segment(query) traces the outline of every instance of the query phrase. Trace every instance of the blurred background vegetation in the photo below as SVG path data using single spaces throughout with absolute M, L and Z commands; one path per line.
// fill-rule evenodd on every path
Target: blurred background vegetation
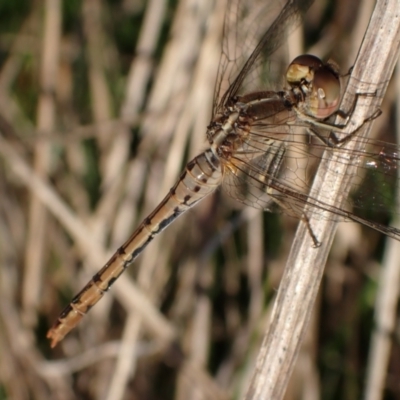
M 166 194 L 189 159 L 207 147 L 205 133 L 211 115 L 213 90 L 219 59 L 225 2 L 216 0 L 46 0 L 40 1 L 0 0 L 0 16 L 0 399 L 218 399 L 239 398 L 245 391 L 268 320 L 297 222 L 284 216 L 245 209 L 219 191 L 177 221 L 165 234 L 155 240 L 128 272 L 65 340 L 51 351 L 45 334 L 70 300 Z M 398 297 L 393 300 L 392 330 L 385 332 L 389 344 L 386 359 L 377 361 L 371 353 L 371 339 L 375 329 L 374 312 L 383 263 L 387 261 L 388 239 L 356 224 L 340 224 L 314 315 L 286 396 L 287 399 L 357 399 L 363 397 L 372 374 L 367 373 L 368 362 L 377 366 L 382 375 L 382 399 L 400 399 L 400 363 Z M 306 51 L 327 59 L 332 57 L 345 73 L 351 67 L 373 7 L 368 2 L 318 1 L 306 15 L 304 27 L 291 36 L 285 47 L 288 59 Z M 383 114 L 375 124 L 375 137 L 394 142 L 396 89 L 392 84 L 384 103 Z

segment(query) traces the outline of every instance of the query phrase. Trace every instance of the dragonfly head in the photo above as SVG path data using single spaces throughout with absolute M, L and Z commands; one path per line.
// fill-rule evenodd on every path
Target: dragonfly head
M 289 66 L 286 74 L 286 78 L 293 91 L 301 92 L 303 110 L 302 111 L 318 119 L 324 119 L 336 112 L 339 106 L 340 96 L 340 84 L 339 75 L 336 66 L 332 63 L 323 63 L 319 58 L 312 55 L 302 55 L 295 58 Z

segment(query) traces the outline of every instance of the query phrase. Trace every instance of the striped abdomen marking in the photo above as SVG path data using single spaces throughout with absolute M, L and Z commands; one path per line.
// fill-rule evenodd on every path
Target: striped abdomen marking
M 99 272 L 95 274 L 88 284 L 82 289 L 62 312 L 53 326 L 46 335 L 51 341 L 51 347 L 55 346 L 68 332 L 74 328 L 88 311 L 96 304 L 115 281 L 153 239 L 157 235 L 182 214 L 216 189 L 221 182 L 222 174 L 219 161 L 210 148 L 188 163 L 184 171 L 177 182 L 172 188 L 168 194 L 155 209 L 140 225 L 132 235 L 115 253 Z

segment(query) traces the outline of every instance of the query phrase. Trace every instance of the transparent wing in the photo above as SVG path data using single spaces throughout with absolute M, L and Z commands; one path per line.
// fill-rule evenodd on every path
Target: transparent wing
M 225 19 L 222 49 L 214 96 L 213 116 L 223 109 L 231 98 L 236 95 L 246 93 L 259 87 L 260 81 L 268 81 L 269 69 L 269 57 L 283 44 L 289 29 L 294 29 L 300 22 L 313 0 L 289 0 L 284 5 L 278 0 L 269 1 L 261 0 L 248 1 L 240 0 L 229 0 Z
M 326 155 L 327 146 L 313 135 L 308 134 L 299 126 L 268 126 L 262 123 L 252 127 L 243 145 L 243 150 L 236 152 L 224 165 L 224 187 L 228 194 L 244 204 L 257 208 L 270 210 L 275 204 L 285 213 L 298 218 L 302 216 L 302 211 L 306 203 L 311 205 L 313 214 L 322 215 L 321 210 L 328 211 L 343 219 L 362 223 L 395 238 L 400 240 L 400 231 L 385 225 L 392 214 L 398 214 L 399 210 L 394 200 L 396 187 L 399 183 L 398 171 L 400 158 L 400 149 L 395 145 L 376 140 L 355 138 L 351 140 L 362 140 L 363 151 L 351 151 L 341 147 L 331 148 L 327 151 L 335 152 L 339 161 L 356 166 L 356 172 L 352 179 L 352 188 L 350 197 L 344 200 L 344 204 L 337 207 L 330 205 L 329 191 L 326 195 L 326 199 L 318 200 L 308 196 L 314 173 L 320 162 Z

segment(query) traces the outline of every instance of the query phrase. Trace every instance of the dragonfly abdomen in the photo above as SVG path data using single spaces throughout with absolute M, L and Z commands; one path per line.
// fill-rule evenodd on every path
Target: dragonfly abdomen
M 51 347 L 55 346 L 68 332 L 74 328 L 88 311 L 101 299 L 104 294 L 125 270 L 157 235 L 182 214 L 216 189 L 220 184 L 222 177 L 222 173 L 219 160 L 214 154 L 212 150 L 208 149 L 188 163 L 179 179 L 166 196 L 149 216 L 145 218 L 138 228 L 131 236 L 114 254 L 99 272 L 95 274 L 85 287 L 81 290 L 63 311 L 47 335 L 51 341 Z

